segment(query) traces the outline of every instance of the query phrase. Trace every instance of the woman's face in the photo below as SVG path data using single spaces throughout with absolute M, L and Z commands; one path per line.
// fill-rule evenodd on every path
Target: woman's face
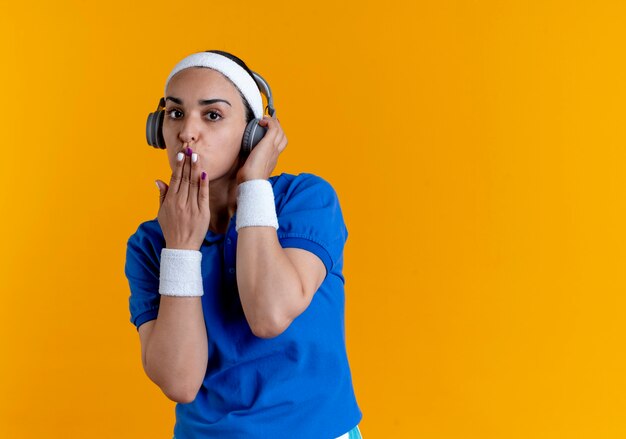
M 173 171 L 176 166 L 176 156 L 184 146 L 188 146 L 199 155 L 198 163 L 199 169 L 207 172 L 209 180 L 216 180 L 228 174 L 238 161 L 243 135 L 246 125 L 244 104 L 236 87 L 221 73 L 212 69 L 199 67 L 191 67 L 183 70 L 174 75 L 169 81 L 166 92 L 166 109 L 163 125 L 163 136 L 165 141 L 170 166 Z M 213 102 L 198 102 L 217 100 Z

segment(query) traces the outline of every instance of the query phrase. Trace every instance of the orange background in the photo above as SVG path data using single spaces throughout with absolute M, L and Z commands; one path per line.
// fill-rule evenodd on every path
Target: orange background
M 145 144 L 145 119 L 156 107 L 169 71 L 182 57 L 197 51 L 222 48 L 239 56 L 271 84 L 280 121 L 290 141 L 273 174 L 311 172 L 326 178 L 338 192 L 349 232 L 345 250 L 346 335 L 356 394 L 364 416 L 360 427 L 364 438 L 617 438 L 626 436 L 625 275 L 625 80 L 626 6 L 625 2 L 516 1 L 264 2 L 116 2 L 3 2 L 0 22 L 3 158 L 0 162 L 2 251 L 0 256 L 2 357 L 0 363 L 0 436 L 10 438 L 172 438 L 175 406 L 142 371 L 138 333 L 129 320 L 127 281 L 123 272 L 127 239 L 142 221 L 155 218 L 159 202 L 154 179 L 170 180 L 166 155 Z

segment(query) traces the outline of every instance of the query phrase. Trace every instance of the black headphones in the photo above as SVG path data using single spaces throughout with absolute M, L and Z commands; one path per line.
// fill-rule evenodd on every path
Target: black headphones
M 163 96 L 159 102 L 156 111 L 148 115 L 146 127 L 146 133 L 147 143 L 155 148 L 166 149 L 166 145 L 162 133 L 163 122 L 165 115 L 165 99 Z M 245 129 L 242 141 L 241 153 L 245 155 L 249 154 L 265 135 L 267 128 L 259 125 L 258 123 L 261 119 L 255 118 L 248 123 Z M 251 71 L 252 76 L 260 91 L 266 96 L 268 103 L 266 107 L 270 116 L 274 116 L 275 112 L 271 90 L 268 84 L 258 73 Z

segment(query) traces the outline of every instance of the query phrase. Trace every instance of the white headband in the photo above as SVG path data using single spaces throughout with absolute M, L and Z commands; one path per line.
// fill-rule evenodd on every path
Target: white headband
M 171 72 L 166 80 L 165 89 L 165 94 L 170 80 L 177 72 L 187 68 L 198 66 L 207 67 L 218 71 L 230 79 L 241 92 L 253 110 L 256 119 L 263 119 L 263 105 L 260 91 L 256 83 L 247 71 L 235 62 L 224 56 L 216 53 L 208 52 L 201 52 L 189 55 L 178 63 Z

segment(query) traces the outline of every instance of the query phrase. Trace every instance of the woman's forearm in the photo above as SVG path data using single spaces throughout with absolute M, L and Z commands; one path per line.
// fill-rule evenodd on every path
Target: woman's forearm
M 297 271 L 279 243 L 275 227 L 266 226 L 242 227 L 238 232 L 236 264 L 237 268 L 237 283 L 242 306 L 247 320 L 254 334 L 260 337 L 266 338 L 275 337 L 284 331 L 298 314 L 305 299 L 302 284 Z
M 161 295 L 158 317 L 151 333 L 146 351 L 146 371 L 148 375 L 162 390 L 173 401 L 184 403 L 193 401 L 201 385 L 206 372 L 208 360 L 208 342 L 201 301 L 201 297 L 177 297 Z

